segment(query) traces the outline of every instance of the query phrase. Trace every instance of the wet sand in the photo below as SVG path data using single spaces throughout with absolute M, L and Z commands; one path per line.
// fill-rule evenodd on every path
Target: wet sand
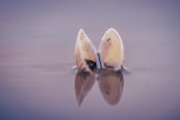
M 180 119 L 180 101 L 179 86 L 180 60 L 179 53 L 180 49 L 179 34 L 180 28 L 179 19 L 180 21 L 178 2 L 163 2 L 163 3 L 155 1 L 149 2 L 125 2 L 114 2 L 116 3 L 107 2 L 94 4 L 93 2 L 87 3 L 86 2 L 70 3 L 66 2 L 52 3 L 47 2 L 31 3 L 22 2 L 18 4 L 13 2 L 11 3 L 2 2 L 0 5 L 2 10 L 0 13 L 3 19 L 0 19 L 0 94 L 0 119 L 14 120 L 56 119 L 66 120 L 73 119 L 84 119 L 89 120 L 96 119 L 100 120 L 109 119 L 121 119 L 128 120 L 135 119 L 158 120 Z M 114 27 L 120 34 L 124 43 L 125 51 L 125 64 L 130 70 L 131 74 L 123 74 L 124 82 L 122 95 L 118 103 L 113 106 L 107 103 L 102 94 L 97 80 L 95 80 L 91 89 L 86 96 L 79 107 L 75 89 L 76 72 L 71 69 L 74 64 L 74 47 L 78 31 L 82 27 L 93 42 L 97 49 L 104 32 L 110 27 Z M 11 9 L 4 7 L 8 5 Z M 80 7 L 86 5 L 88 7 Z

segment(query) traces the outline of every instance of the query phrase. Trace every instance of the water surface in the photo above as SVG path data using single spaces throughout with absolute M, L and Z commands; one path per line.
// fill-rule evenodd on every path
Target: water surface
M 10 120 L 55 119 L 59 120 L 82 119 L 90 120 L 95 119 L 102 120 L 106 119 L 119 120 L 119 119 L 126 120 L 138 119 L 153 120 L 160 120 L 179 119 L 180 106 L 179 81 L 180 65 L 179 48 L 180 30 L 179 1 L 143 1 L 139 0 L 130 2 L 124 1 L 92 1 L 86 2 L 81 1 L 77 2 L 61 1 L 57 2 L 43 1 L 36 2 L 34 1 L 1 1 L 0 4 L 0 93 L 0 119 L 5 120 Z M 103 95 L 97 80 L 95 80 L 91 88 L 79 107 L 77 99 L 75 86 L 76 72 L 71 69 L 74 64 L 74 48 L 77 35 L 80 28 L 83 28 L 97 48 L 104 33 L 109 27 L 114 27 L 120 34 L 124 43 L 125 51 L 125 64 L 130 70 L 132 74 L 123 74 L 124 83 L 122 95 L 117 103 L 112 106 Z

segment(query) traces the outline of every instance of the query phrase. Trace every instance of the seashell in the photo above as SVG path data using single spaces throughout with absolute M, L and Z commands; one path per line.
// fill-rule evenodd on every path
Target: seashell
M 102 58 L 102 62 L 103 62 L 105 67 L 111 67 L 115 69 L 116 70 L 118 70 L 122 68 L 124 59 L 124 48 L 122 40 L 120 36 L 117 31 L 113 28 L 111 28 L 107 30 L 103 36 L 101 41 L 100 44 L 99 48 L 99 52 Z
M 124 57 L 124 48 L 122 40 L 119 34 L 114 28 L 111 28 L 107 30 L 103 36 L 99 46 L 98 53 L 96 50 L 92 42 L 85 33 L 82 29 L 80 29 L 78 34 L 76 43 L 75 48 L 75 57 L 76 63 L 78 70 L 86 71 L 91 72 L 95 71 L 97 69 L 112 68 L 115 70 L 121 70 L 123 69 Z
M 80 70 L 91 72 L 92 71 L 96 68 L 96 50 L 90 39 L 88 37 L 83 30 L 84 29 L 80 29 L 78 34 L 76 43 L 75 48 L 75 57 L 77 68 Z

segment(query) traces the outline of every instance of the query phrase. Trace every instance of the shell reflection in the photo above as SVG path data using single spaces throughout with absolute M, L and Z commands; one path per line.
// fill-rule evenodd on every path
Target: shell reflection
M 75 82 L 75 92 L 77 101 L 79 106 L 80 106 L 86 96 L 91 89 L 95 81 L 95 74 L 91 74 L 88 72 L 79 71 L 76 73 Z
M 121 71 L 117 71 L 106 69 L 104 69 L 100 71 L 99 70 L 98 77 L 94 77 L 97 75 L 87 72 L 79 71 L 76 73 L 75 82 L 75 91 L 77 102 L 79 106 L 81 105 L 84 99 L 87 95 L 91 89 L 95 82 L 95 80 L 97 80 L 99 87 L 101 93 L 106 102 L 110 105 L 115 105 L 119 103 L 121 97 L 123 92 L 124 80 L 123 75 Z
M 119 101 L 122 95 L 123 91 L 124 81 L 123 77 L 122 72 L 119 71 L 115 72 L 117 71 L 102 70 L 99 74 L 99 78 L 98 82 L 101 93 L 107 103 L 111 105 L 116 105 Z

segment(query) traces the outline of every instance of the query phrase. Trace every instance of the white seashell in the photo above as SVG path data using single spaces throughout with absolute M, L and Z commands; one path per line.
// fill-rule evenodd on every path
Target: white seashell
M 123 68 L 124 56 L 124 48 L 123 43 L 120 36 L 117 31 L 113 28 L 111 28 L 107 30 L 103 36 L 99 47 L 98 54 L 93 44 L 82 29 L 80 29 L 78 34 L 76 43 L 75 48 L 75 55 L 76 65 L 79 70 L 82 70 L 92 72 L 95 68 L 100 69 L 108 68 L 112 68 L 115 70 L 120 70 Z
M 102 38 L 101 43 L 100 41 L 99 52 L 100 53 L 102 57 L 102 61 L 103 61 L 105 67 L 112 67 L 116 70 L 118 70 L 122 68 L 124 59 L 124 48 L 123 43 L 120 36 L 116 30 L 112 28 L 111 28 L 107 30 Z
M 93 70 L 89 69 L 92 67 L 90 66 L 88 66 L 88 62 L 92 62 L 92 64 L 96 64 L 96 50 L 94 46 L 91 41 L 82 29 L 80 29 L 78 34 L 76 43 L 75 48 L 75 58 L 77 67 L 79 70 L 83 70 L 91 72 Z

